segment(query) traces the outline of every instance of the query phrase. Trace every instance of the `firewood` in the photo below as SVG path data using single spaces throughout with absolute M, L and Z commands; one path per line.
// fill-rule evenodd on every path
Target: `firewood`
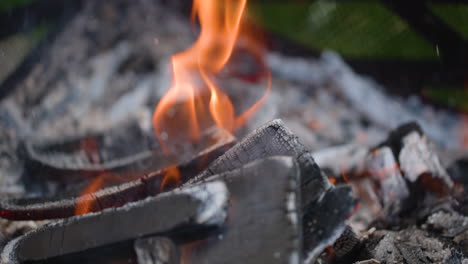
M 0 200 L 0 217 L 15 220 L 36 220 L 60 218 L 70 217 L 74 215 L 76 206 L 81 203 L 86 202 L 91 203 L 90 212 L 96 212 L 111 207 L 121 206 L 127 203 L 155 195 L 161 191 L 161 183 L 167 169 L 164 169 L 147 174 L 143 174 L 135 179 L 121 184 L 104 188 L 84 196 L 79 193 L 53 197 L 41 198 L 31 198 L 9 199 Z M 232 145 L 232 139 L 221 144 L 216 145 L 200 153 L 188 162 L 178 166 L 182 176 L 181 182 L 185 182 L 203 169 L 203 165 L 216 158 Z
M 301 242 L 302 222 L 300 215 L 300 191 L 298 187 L 300 182 L 300 169 L 292 157 L 273 157 L 255 161 L 235 170 L 206 178 L 205 181 L 224 180 L 229 190 L 230 198 L 227 221 L 221 232 L 212 238 L 201 241 L 190 247 L 188 254 L 190 263 L 253 263 L 301 263 L 302 240 Z
M 136 238 L 147 235 L 173 231 L 179 228 L 186 228 L 190 226 L 200 226 L 220 225 L 225 221 L 228 193 L 224 183 L 217 181 L 179 189 L 140 201 L 128 204 L 122 207 L 103 210 L 102 212 L 74 217 L 49 224 L 28 233 L 9 242 L 5 247 L 1 257 L 1 263 L 17 263 L 28 260 L 41 260 L 57 256 L 85 250 L 91 248 Z

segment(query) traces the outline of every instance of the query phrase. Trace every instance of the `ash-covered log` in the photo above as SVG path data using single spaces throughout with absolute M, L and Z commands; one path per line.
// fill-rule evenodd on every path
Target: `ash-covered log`
M 102 212 L 75 217 L 52 223 L 41 228 L 30 232 L 9 242 L 5 247 L 1 255 L 1 263 L 17 263 L 28 260 L 42 260 L 56 256 L 82 251 L 91 248 L 145 236 L 146 235 L 173 232 L 178 229 L 187 229 L 191 227 L 220 225 L 225 221 L 228 197 L 228 192 L 224 183 L 220 181 L 214 181 L 208 183 L 179 189 L 154 197 L 128 204 L 122 207 L 106 209 Z
M 83 196 L 80 191 L 73 195 L 39 198 L 4 199 L 0 201 L 0 217 L 15 220 L 37 220 L 72 217 L 78 204 L 90 203 L 90 212 L 96 212 L 107 208 L 119 206 L 151 196 L 155 195 L 161 191 L 162 181 L 168 169 L 165 169 L 147 174 L 143 174 L 135 179 L 117 185 L 104 188 L 92 193 Z M 218 157 L 228 149 L 233 143 L 233 137 L 220 144 L 215 145 L 201 152 L 190 161 L 178 166 L 181 176 L 181 182 L 183 183 L 204 169 L 208 163 Z

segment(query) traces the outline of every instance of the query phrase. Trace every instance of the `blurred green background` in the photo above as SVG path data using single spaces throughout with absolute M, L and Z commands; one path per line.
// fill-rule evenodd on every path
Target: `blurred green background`
M 439 49 L 437 44 L 411 25 L 397 12 L 389 7 L 385 0 L 317 0 L 313 1 L 285 0 L 249 0 L 249 9 L 255 20 L 273 37 L 284 41 L 286 48 L 280 51 L 288 50 L 289 45 L 296 45 L 319 54 L 323 50 L 332 50 L 337 52 L 360 73 L 371 75 L 391 91 L 397 91 L 401 94 L 419 94 L 431 102 L 462 111 L 468 111 L 468 96 L 466 64 L 458 64 L 442 60 L 444 51 Z M 53 32 L 71 16 L 65 15 L 67 7 L 74 5 L 74 11 L 81 0 L 60 1 L 56 0 L 1 0 L 0 5 L 0 22 L 2 26 L 0 30 L 0 87 L 2 92 L 9 89 L 9 77 L 23 65 L 31 55 L 38 56 L 37 47 L 52 39 Z M 461 39 L 468 40 L 468 5 L 457 1 L 439 1 L 424 4 L 433 15 L 440 19 L 446 27 L 456 33 Z M 182 0 L 185 5 L 190 5 L 192 1 Z M 463 45 L 457 45 L 461 47 L 468 48 Z M 305 56 L 309 54 L 298 54 Z M 399 2 L 404 5 L 404 1 Z

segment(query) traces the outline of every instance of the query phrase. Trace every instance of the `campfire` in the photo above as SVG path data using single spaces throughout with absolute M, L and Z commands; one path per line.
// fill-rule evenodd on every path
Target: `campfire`
M 308 59 L 285 55 L 281 48 L 270 47 L 254 18 L 248 0 L 193 0 L 191 12 L 166 1 L 101 1 L 83 0 L 78 12 L 56 35 L 31 71 L 21 78 L 0 105 L 0 131 L 8 143 L 2 142 L 0 201 L 1 263 L 182 263 L 468 263 L 468 183 L 464 156 L 465 120 L 460 114 L 420 104 L 417 111 L 413 111 L 415 103 L 388 94 L 375 82 L 356 73 L 335 53 L 326 52 L 318 58 Z

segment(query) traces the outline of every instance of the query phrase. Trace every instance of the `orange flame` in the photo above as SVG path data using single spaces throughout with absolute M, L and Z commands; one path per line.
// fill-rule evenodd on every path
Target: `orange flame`
M 220 72 L 229 60 L 232 54 L 241 30 L 241 23 L 247 0 L 194 0 L 191 17 L 192 21 L 198 18 L 201 28 L 200 35 L 194 44 L 188 49 L 172 57 L 173 85 L 157 105 L 152 122 L 157 137 L 166 153 L 174 151 L 167 148 L 167 142 L 171 142 L 171 145 L 184 144 L 188 142 L 197 142 L 202 131 L 214 125 L 227 131 L 231 132 L 243 125 L 250 116 L 256 111 L 266 95 L 250 109 L 236 118 L 233 104 L 228 96 L 215 84 L 214 76 Z

